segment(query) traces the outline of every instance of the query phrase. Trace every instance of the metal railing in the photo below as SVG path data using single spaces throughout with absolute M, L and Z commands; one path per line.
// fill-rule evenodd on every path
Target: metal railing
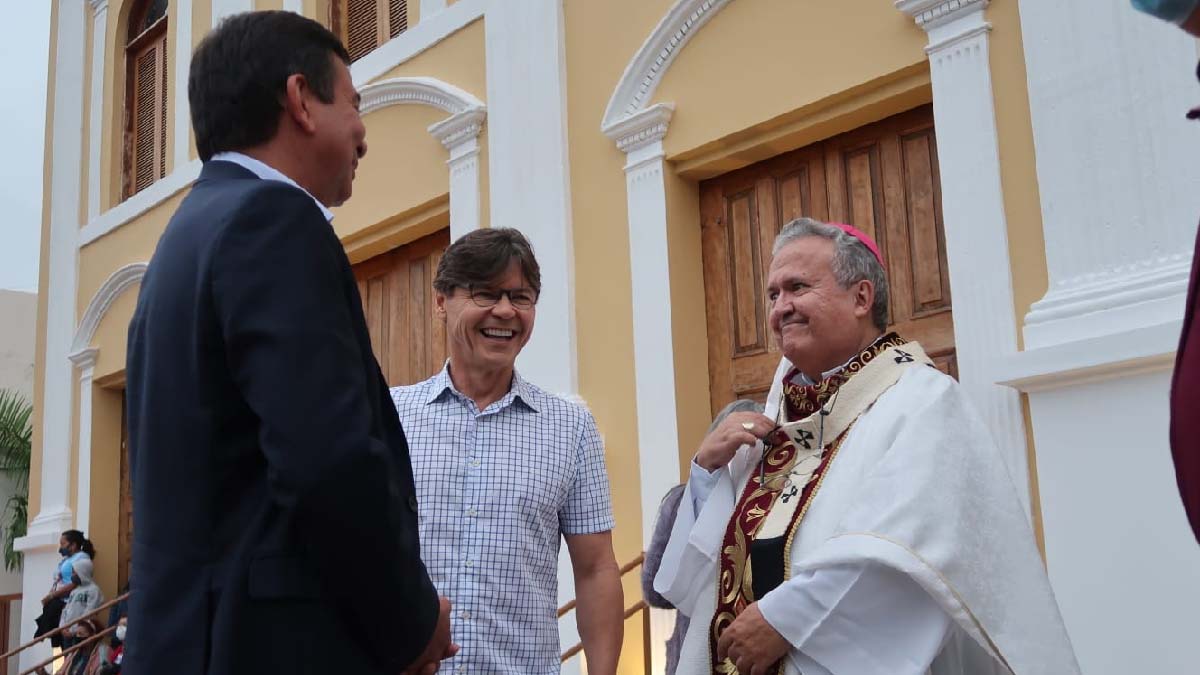
M 644 551 L 619 569 L 619 576 L 623 578 L 627 574 L 640 566 L 644 563 L 645 557 Z M 640 600 L 624 610 L 623 618 L 627 619 L 642 611 L 647 610 L 648 606 L 644 600 Z M 560 662 L 565 662 L 580 653 L 584 647 L 580 641 L 563 652 L 560 657 Z M 572 599 L 558 609 L 557 614 L 559 619 L 577 607 L 577 599 Z
M 93 618 L 129 597 L 129 593 L 125 593 L 101 605 L 94 610 L 80 617 L 6 653 L 0 655 L 0 668 L 3 668 L 10 658 L 36 645 L 63 633 L 69 629 Z M 64 650 L 60 653 L 20 673 L 20 675 L 30 675 L 42 672 L 43 668 L 69 655 L 96 643 L 115 632 L 117 626 L 113 625 L 105 628 L 86 639 Z

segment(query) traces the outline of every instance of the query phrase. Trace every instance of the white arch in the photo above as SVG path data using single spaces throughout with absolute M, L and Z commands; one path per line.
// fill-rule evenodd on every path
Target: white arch
M 628 64 L 610 99 L 603 118 L 602 126 L 605 130 L 646 108 L 664 74 L 682 48 L 703 25 L 733 0 L 677 0 L 664 16 Z
M 147 268 L 147 262 L 138 262 L 125 265 L 112 273 L 96 292 L 92 298 L 80 321 L 71 344 L 70 354 L 75 354 L 88 349 L 100 322 L 115 300 L 127 290 L 142 280 Z
M 424 77 L 400 77 L 367 84 L 358 89 L 362 99 L 360 107 L 362 115 L 390 105 L 405 104 L 423 104 L 438 108 L 453 115 L 464 112 L 485 109 L 484 103 L 468 92 L 436 78 Z

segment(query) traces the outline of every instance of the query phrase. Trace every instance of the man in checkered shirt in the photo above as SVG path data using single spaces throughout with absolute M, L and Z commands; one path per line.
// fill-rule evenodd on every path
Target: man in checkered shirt
M 449 361 L 440 373 L 421 383 L 392 389 L 392 396 L 408 439 L 417 486 L 422 557 L 436 588 L 452 602 L 452 632 L 462 651 L 442 664 L 443 672 L 539 674 L 560 672 L 557 620 L 557 564 L 560 536 L 565 537 L 574 572 L 578 626 L 591 675 L 615 674 L 623 634 L 623 596 L 611 540 L 613 521 L 603 447 L 593 418 L 585 408 L 539 389 L 516 374 L 513 363 L 532 333 L 540 287 L 540 269 L 527 240 L 518 230 L 497 228 L 473 231 L 454 242 L 442 256 L 434 283 L 437 319 L 445 324 Z

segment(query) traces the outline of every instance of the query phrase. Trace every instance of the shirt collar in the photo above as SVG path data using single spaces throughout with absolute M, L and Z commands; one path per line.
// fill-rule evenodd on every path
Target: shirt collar
M 537 403 L 538 394 L 537 390 L 514 370 L 512 383 L 509 392 L 497 402 L 500 410 L 518 400 L 527 407 L 534 412 L 540 412 Z M 449 373 L 449 361 L 447 361 L 440 372 L 432 378 L 427 392 L 426 405 L 431 404 L 438 400 L 448 392 L 464 401 L 467 397 L 456 389 Z
M 260 179 L 279 181 L 299 189 L 311 198 L 321 211 L 328 222 L 332 221 L 334 214 L 310 193 L 288 176 L 267 164 L 257 159 L 239 152 L 227 151 L 218 153 L 212 156 L 210 161 L 224 161 L 236 164 L 252 172 Z

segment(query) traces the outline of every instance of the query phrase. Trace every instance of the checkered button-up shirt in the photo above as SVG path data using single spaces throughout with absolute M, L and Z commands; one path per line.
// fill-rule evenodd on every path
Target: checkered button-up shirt
M 418 496 L 421 553 L 436 588 L 452 601 L 451 634 L 462 650 L 442 666 L 442 673 L 559 673 L 559 641 L 557 623 L 557 560 L 561 536 L 609 531 L 614 526 L 602 443 L 593 418 L 585 408 L 545 392 L 516 375 L 506 396 L 480 412 L 472 400 L 455 390 L 446 368 L 425 382 L 390 390 L 409 443 Z

